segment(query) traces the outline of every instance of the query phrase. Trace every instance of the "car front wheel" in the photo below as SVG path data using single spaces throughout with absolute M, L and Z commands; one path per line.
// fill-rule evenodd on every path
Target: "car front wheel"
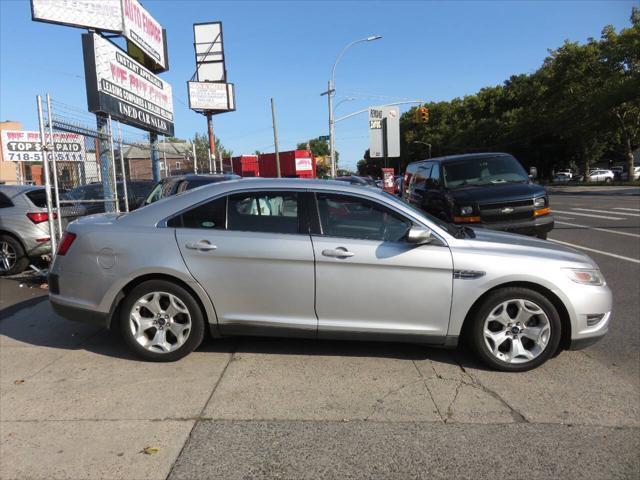
M 123 301 L 120 319 L 120 329 L 126 343 L 137 356 L 150 361 L 175 361 L 189 354 L 199 346 L 204 336 L 204 319 L 202 311 L 192 294 L 180 286 L 164 280 L 150 280 L 135 287 Z
M 561 335 L 561 324 L 559 314 L 551 302 L 543 294 L 526 288 L 512 287 L 496 290 L 487 297 L 476 311 L 469 333 L 471 335 L 470 342 L 480 359 L 490 367 L 497 370 L 515 372 L 530 370 L 544 363 L 557 350 Z

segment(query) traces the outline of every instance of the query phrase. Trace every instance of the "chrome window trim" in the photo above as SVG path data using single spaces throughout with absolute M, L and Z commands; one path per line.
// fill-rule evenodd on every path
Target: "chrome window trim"
M 313 193 L 315 198 L 316 214 L 320 223 L 320 228 L 322 228 L 318 211 L 316 193 L 326 193 L 351 196 L 376 203 L 395 212 L 405 218 L 408 218 L 412 223 L 416 223 L 431 230 L 433 234 L 439 241 L 442 246 L 449 246 L 446 237 L 438 226 L 429 222 L 427 218 L 414 216 L 413 214 L 405 211 L 392 203 L 381 202 L 378 198 L 371 196 L 363 195 L 359 192 L 355 193 L 350 191 L 346 192 L 342 190 L 329 189 L 317 189 L 305 187 L 300 188 L 292 187 L 254 187 L 235 189 L 223 192 L 191 205 L 171 214 L 156 222 L 155 228 L 172 228 L 167 226 L 167 222 L 171 219 L 182 214 L 187 211 L 225 196 L 244 193 L 265 192 L 274 192 L 283 191 L 301 193 Z M 277 233 L 284 235 L 309 235 L 307 234 L 295 234 Z M 255 233 L 274 233 L 272 232 L 252 232 Z M 225 229 L 227 227 L 225 219 Z

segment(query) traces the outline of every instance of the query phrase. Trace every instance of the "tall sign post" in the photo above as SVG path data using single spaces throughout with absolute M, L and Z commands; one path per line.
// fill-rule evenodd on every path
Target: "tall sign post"
M 395 158 L 400 156 L 400 132 L 399 125 L 400 115 L 399 108 L 395 106 L 369 107 L 369 154 L 371 158 L 383 158 L 383 171 L 388 165 L 388 158 L 392 157 Z
M 194 23 L 194 43 L 196 70 L 193 76 L 187 83 L 189 102 L 189 107 L 193 110 L 204 115 L 207 119 L 207 127 L 209 142 L 209 152 L 214 170 L 217 172 L 215 139 L 212 119 L 213 115 L 235 110 L 235 98 L 234 85 L 227 82 L 222 29 L 222 22 Z M 220 169 L 222 173 L 222 158 L 220 158 Z

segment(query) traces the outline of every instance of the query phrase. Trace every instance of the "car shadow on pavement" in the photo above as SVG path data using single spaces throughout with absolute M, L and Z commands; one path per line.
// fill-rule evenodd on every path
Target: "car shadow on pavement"
M 362 341 L 302 339 L 271 337 L 235 337 L 215 338 L 207 334 L 197 352 L 240 353 L 248 353 L 266 355 L 304 355 L 313 356 L 385 358 L 412 361 L 422 361 L 426 360 L 457 365 L 463 369 L 467 367 L 482 368 L 473 358 L 460 348 L 453 350 L 448 350 L 416 344 Z M 0 311 L 0 335 L 24 345 L 69 350 L 83 350 L 100 355 L 131 360 L 137 359 L 126 347 L 117 329 L 110 329 L 69 321 L 58 316 L 52 311 L 45 296 L 24 300 Z

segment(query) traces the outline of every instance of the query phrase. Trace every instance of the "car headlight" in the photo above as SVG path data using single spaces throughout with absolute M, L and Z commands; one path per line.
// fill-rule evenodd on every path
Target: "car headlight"
M 546 205 L 546 198 L 544 197 L 538 197 L 534 199 L 534 208 L 538 209 L 540 208 L 544 208 Z
M 471 206 L 462 206 L 464 207 L 460 207 L 460 214 L 463 216 L 471 215 L 473 212 L 473 207 Z
M 605 284 L 605 280 L 601 273 L 598 269 L 564 269 L 568 277 L 574 282 L 587 285 L 600 286 Z

